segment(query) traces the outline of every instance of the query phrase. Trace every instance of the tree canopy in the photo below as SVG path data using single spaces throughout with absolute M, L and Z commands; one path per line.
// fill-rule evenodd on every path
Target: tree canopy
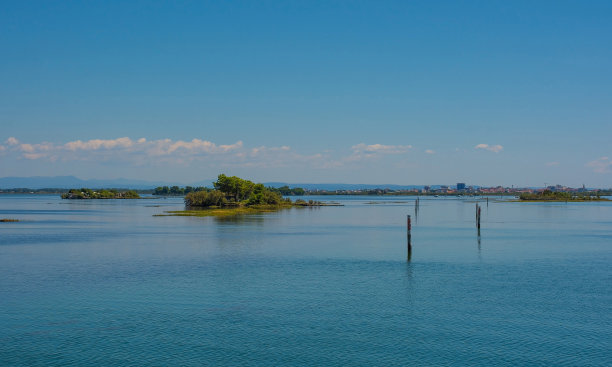
M 214 184 L 214 190 L 193 192 L 189 193 L 185 196 L 185 202 L 186 206 L 197 206 L 204 207 L 217 206 L 221 207 L 226 206 L 244 206 L 271 205 L 276 206 L 290 203 L 290 200 L 283 198 L 280 192 L 267 188 L 261 183 L 256 184 L 251 181 L 240 178 L 236 176 L 227 176 L 221 173 Z

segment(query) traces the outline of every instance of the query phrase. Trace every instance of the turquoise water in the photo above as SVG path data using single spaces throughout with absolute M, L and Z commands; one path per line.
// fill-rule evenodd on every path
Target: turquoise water
M 153 217 L 165 210 L 182 209 L 181 199 L 63 201 L 55 196 L 18 196 L 0 195 L 0 218 L 18 218 L 20 223 L 0 223 L 0 364 L 8 366 L 361 366 L 452 365 L 487 366 L 611 366 L 612 358 L 612 203 L 523 203 L 483 202 L 481 237 L 476 235 L 474 202 L 467 199 L 423 198 L 416 213 L 412 197 L 322 197 L 344 203 L 343 207 L 306 208 L 235 218 Z M 412 257 L 407 263 L 406 214 L 412 215 Z

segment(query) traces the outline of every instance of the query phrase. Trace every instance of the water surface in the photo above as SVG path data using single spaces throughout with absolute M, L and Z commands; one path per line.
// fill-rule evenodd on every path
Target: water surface
M 181 199 L 66 201 L 56 196 L 0 195 L 0 218 L 20 218 L 19 223 L 0 223 L 0 364 L 10 366 L 127 365 L 236 366 L 458 365 L 605 366 L 612 365 L 612 203 L 533 203 L 483 202 L 481 236 L 475 229 L 475 203 L 469 199 L 421 198 L 418 212 L 411 197 L 325 197 L 313 199 L 342 201 L 343 207 L 302 208 L 232 218 L 153 217 L 163 211 L 182 209 Z M 407 263 L 406 217 L 412 216 L 412 257 Z

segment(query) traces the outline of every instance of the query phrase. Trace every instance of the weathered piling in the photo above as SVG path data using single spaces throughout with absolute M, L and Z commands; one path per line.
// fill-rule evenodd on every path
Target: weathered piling
M 411 245 L 411 216 L 409 215 L 407 215 L 407 261 L 410 261 L 411 259 L 412 246 Z
M 411 216 L 409 215 L 407 215 L 407 234 L 410 235 L 411 231 Z
M 481 207 L 478 207 L 477 212 L 477 226 L 478 230 L 480 230 L 481 218 Z
M 407 248 L 407 261 L 410 262 L 411 260 L 412 251 L 412 247 L 410 241 L 410 237 L 408 237 Z

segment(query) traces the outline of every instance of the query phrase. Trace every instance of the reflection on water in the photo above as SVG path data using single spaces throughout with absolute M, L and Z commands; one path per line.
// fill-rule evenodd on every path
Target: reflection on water
M 214 221 L 216 223 L 220 225 L 257 225 L 262 226 L 267 217 L 265 213 L 260 214 L 239 215 L 219 216 L 215 216 L 211 217 Z

